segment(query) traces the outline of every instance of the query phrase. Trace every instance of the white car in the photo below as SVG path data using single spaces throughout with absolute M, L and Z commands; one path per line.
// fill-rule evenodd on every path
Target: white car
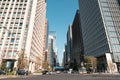
M 79 73 L 82 74 L 86 74 L 87 72 L 86 68 L 85 67 L 81 67 L 79 70 Z
M 56 71 L 57 74 L 60 74 L 60 71 Z
M 70 74 L 73 73 L 73 69 L 69 69 L 68 73 Z

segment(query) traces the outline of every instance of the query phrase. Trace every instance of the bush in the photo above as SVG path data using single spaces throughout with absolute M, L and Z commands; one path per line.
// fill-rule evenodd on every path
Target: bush
M 12 72 L 9 72 L 8 75 L 14 75 L 14 74 L 13 70 Z

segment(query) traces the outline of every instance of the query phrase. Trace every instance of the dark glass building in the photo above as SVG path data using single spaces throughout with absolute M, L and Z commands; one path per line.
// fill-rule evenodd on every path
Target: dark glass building
M 68 51 L 67 49 L 68 55 L 69 60 L 68 58 L 69 64 L 71 69 L 72 67 L 74 71 L 75 70 L 79 70 L 77 69 L 81 66 L 81 62 L 83 62 L 83 58 L 84 52 L 83 44 L 82 33 L 81 29 L 80 16 L 79 18 L 80 14 L 79 16 L 79 10 L 77 10 L 72 24 L 69 28 L 67 35 L 67 47 Z
M 113 73 L 118 71 L 120 66 L 119 67 L 120 59 L 120 0 L 79 0 L 80 15 L 82 28 L 83 39 L 85 55 L 89 55 L 97 57 L 98 63 L 98 70 L 101 71 L 107 71 L 111 73 L 111 72 Z

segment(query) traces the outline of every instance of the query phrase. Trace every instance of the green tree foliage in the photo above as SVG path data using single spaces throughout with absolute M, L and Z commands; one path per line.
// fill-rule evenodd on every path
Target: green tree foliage
M 6 69 L 6 63 L 4 62 L 2 62 L 1 67 L 2 70 Z
M 97 61 L 95 57 L 91 56 L 85 56 L 84 61 L 86 69 L 87 68 L 92 67 L 96 67 L 97 65 Z
M 45 63 L 44 61 L 42 65 L 43 69 L 50 70 L 49 64 L 46 60 Z
M 27 59 L 25 58 L 25 54 L 23 49 L 20 54 L 19 52 L 18 55 L 19 55 L 18 62 L 18 68 L 20 69 L 24 69 L 26 67 L 27 63 Z

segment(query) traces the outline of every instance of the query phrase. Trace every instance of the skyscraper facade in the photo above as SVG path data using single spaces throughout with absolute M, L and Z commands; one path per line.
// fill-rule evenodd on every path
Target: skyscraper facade
M 67 44 L 65 44 L 63 54 L 63 65 L 66 69 L 66 67 L 68 64 L 68 55 L 67 48 Z
M 70 62 L 70 57 L 72 44 L 72 25 L 70 25 L 68 26 L 67 37 L 67 52 L 66 50 L 68 57 L 68 62 Z
M 119 71 L 120 64 L 119 66 L 120 60 L 119 61 L 120 57 L 120 23 L 120 7 L 119 0 L 79 0 L 81 22 L 82 26 L 83 39 L 84 45 L 84 50 L 86 55 L 91 55 L 97 57 L 98 61 L 98 70 L 103 71 L 108 70 L 106 71 L 113 72 L 117 72 L 118 69 Z
M 19 55 L 20 55 L 23 50 L 24 52 L 24 57 L 27 59 L 28 63 L 26 68 L 30 70 L 28 71 L 34 72 L 39 69 L 40 69 L 42 65 L 44 42 L 45 25 L 46 15 L 46 1 L 44 0 L 0 0 L 0 54 L 2 54 L 2 62 L 5 62 L 8 66 L 8 62 L 10 63 L 9 66 L 12 67 L 17 67 Z
M 64 65 L 67 69 L 68 67 L 73 69 L 74 70 L 78 70 L 79 67 L 81 67 L 81 63 L 83 63 L 84 53 L 83 41 L 82 36 L 81 23 L 80 19 L 80 15 L 79 10 L 76 10 L 76 12 L 72 25 L 69 25 L 67 33 L 67 44 L 65 46 L 64 57 L 64 61 L 63 59 L 64 63 Z
M 84 53 L 83 42 L 81 28 L 80 14 L 80 12 L 81 11 L 77 10 L 73 21 L 72 28 L 72 41 L 71 54 L 71 62 L 76 63 L 77 63 L 77 65 L 81 66 L 81 62 L 83 62 L 83 57 Z
M 56 39 L 56 33 L 53 31 L 52 30 L 49 34 L 49 35 L 48 39 L 49 37 L 48 43 L 48 52 L 47 61 L 49 64 L 52 70 L 56 65 L 57 56 L 56 51 L 56 45 L 55 47 L 56 41 L 55 43 Z

